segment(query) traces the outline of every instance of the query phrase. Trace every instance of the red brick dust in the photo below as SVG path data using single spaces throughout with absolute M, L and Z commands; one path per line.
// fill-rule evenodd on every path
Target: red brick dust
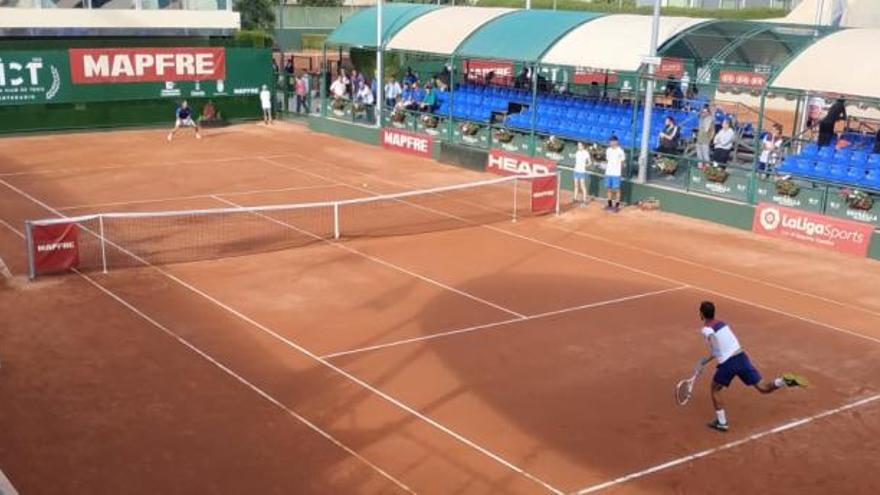
M 16 278 L 0 292 L 0 335 L 0 466 L 21 493 L 531 493 L 595 491 L 618 494 L 712 493 L 878 493 L 880 477 L 876 472 L 880 401 L 836 411 L 880 392 L 880 297 L 877 262 L 819 251 L 683 217 L 628 208 L 618 215 L 603 213 L 599 204 L 547 217 L 474 225 L 464 221 L 436 231 L 318 241 L 299 248 L 155 267 L 130 268 L 22 282 L 26 267 L 21 230 L 24 220 L 52 216 L 37 200 L 66 214 L 224 207 L 341 199 L 481 180 L 490 176 L 315 133 L 295 124 L 246 125 L 208 132 L 201 142 L 184 133 L 167 144 L 164 129 L 7 138 L 0 150 L 0 252 Z M 807 374 L 814 387 L 761 396 L 737 383 L 726 394 L 731 431 L 721 435 L 703 426 L 712 416 L 705 376 L 688 407 L 674 404 L 672 389 L 705 351 L 698 332 L 697 304 L 713 298 L 767 379 L 790 369 Z M 476 198 L 456 198 L 432 213 L 443 218 L 486 207 Z

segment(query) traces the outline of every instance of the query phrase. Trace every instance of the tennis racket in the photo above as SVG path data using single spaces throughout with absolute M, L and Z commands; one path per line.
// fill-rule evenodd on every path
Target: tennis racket
M 696 368 L 690 378 L 679 381 L 675 388 L 675 399 L 680 406 L 683 406 L 688 403 L 692 396 L 695 383 L 702 371 L 702 365 Z

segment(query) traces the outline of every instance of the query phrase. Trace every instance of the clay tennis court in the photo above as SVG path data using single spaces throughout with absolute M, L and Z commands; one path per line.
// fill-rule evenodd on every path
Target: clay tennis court
M 182 263 L 117 267 L 26 281 L 24 220 L 85 213 L 219 208 L 343 199 L 486 180 L 489 176 L 311 132 L 300 126 L 245 124 L 211 132 L 201 142 L 184 133 L 169 145 L 162 129 L 7 138 L 0 141 L 0 255 L 14 275 L 0 295 L 0 401 L 0 467 L 19 493 L 607 493 L 611 494 L 728 493 L 872 494 L 880 492 L 876 460 L 880 447 L 880 264 L 816 250 L 670 214 L 628 208 L 618 215 L 604 213 L 598 204 L 549 216 L 477 224 L 448 222 L 467 208 L 479 208 L 479 197 L 419 211 L 429 226 L 434 214 L 443 228 L 409 228 L 404 231 L 307 242 L 290 249 L 259 249 L 259 239 L 248 239 L 252 252 Z M 814 386 L 762 396 L 737 384 L 726 394 L 731 430 L 725 435 L 705 428 L 713 413 L 705 374 L 692 401 L 682 408 L 673 401 L 673 387 L 705 352 L 699 333 L 698 303 L 712 298 L 766 376 L 794 370 L 808 376 Z M 377 216 L 409 218 L 400 207 L 353 217 L 368 227 Z

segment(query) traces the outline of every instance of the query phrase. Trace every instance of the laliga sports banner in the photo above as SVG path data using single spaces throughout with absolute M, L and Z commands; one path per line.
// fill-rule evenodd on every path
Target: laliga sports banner
M 394 128 L 387 127 L 382 129 L 381 140 L 381 144 L 383 148 L 423 157 L 431 159 L 433 146 L 433 137 L 429 135 L 409 132 Z
M 827 216 L 761 202 L 756 208 L 753 223 L 753 231 L 766 236 L 790 239 L 797 242 L 829 250 L 862 256 L 867 256 L 873 231 L 872 225 Z
M 547 174 L 556 172 L 557 162 L 545 158 L 528 156 L 510 153 L 499 149 L 493 149 L 489 152 L 487 160 L 486 171 L 505 176 L 516 175 L 528 175 Z
M 67 224 L 35 225 L 31 227 L 31 233 L 33 245 L 32 257 L 36 274 L 46 274 L 66 271 L 79 266 L 78 226 L 72 222 Z
M 0 105 L 9 105 L 134 100 L 146 99 L 219 98 L 230 96 L 258 95 L 262 85 L 271 83 L 271 59 L 269 50 L 245 48 L 190 47 L 105 48 L 35 51 L 0 51 Z
M 462 61 L 463 71 L 469 81 L 490 82 L 485 79 L 492 74 L 492 84 L 507 85 L 512 82 L 514 75 L 513 73 L 514 69 L 513 63 L 509 61 L 499 60 L 466 59 Z

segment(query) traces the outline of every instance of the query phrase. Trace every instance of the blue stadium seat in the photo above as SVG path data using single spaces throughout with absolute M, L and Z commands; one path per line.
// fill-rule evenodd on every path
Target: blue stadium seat
M 865 177 L 862 182 L 862 185 L 874 189 L 880 190 L 880 172 L 876 169 L 869 169 Z
M 878 169 L 876 168 L 880 168 L 880 154 L 871 154 L 868 158 L 867 163 L 868 167 Z
M 866 173 L 864 168 L 860 167 L 853 167 L 848 170 L 846 181 L 852 184 L 861 184 L 866 178 Z
M 830 146 L 826 146 L 818 150 L 817 158 L 821 160 L 827 160 L 833 158 L 835 151 L 834 147 Z
M 801 151 L 800 155 L 806 157 L 815 157 L 818 153 L 818 147 L 815 143 L 811 143 L 803 147 Z
M 805 175 L 811 174 L 814 169 L 814 161 L 810 159 L 801 157 L 796 159 L 796 169 L 798 174 Z
M 841 181 L 846 180 L 848 174 L 849 168 L 845 164 L 838 162 L 833 162 L 828 172 L 828 177 L 833 180 Z
M 860 166 L 866 164 L 868 157 L 867 151 L 859 150 L 857 151 L 853 151 L 850 156 L 850 162 L 852 166 Z

